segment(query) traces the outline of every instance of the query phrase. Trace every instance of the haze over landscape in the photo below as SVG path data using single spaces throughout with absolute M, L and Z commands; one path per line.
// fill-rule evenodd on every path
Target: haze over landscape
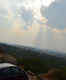
M 5 74 L 8 73 L 8 75 L 2 78 L 9 77 L 9 72 L 14 72 L 19 74 L 15 74 L 15 78 L 19 80 L 20 79 L 22 78 L 23 80 L 23 75 L 25 79 L 26 80 L 66 80 L 66 0 L 0 0 L 0 71 L 1 71 L 5 72 Z M 0 73 L 0 77 L 2 77 L 1 75 L 2 73 Z M 22 75 L 23 71 L 25 74 L 23 74 Z M 8 68 L 6 70 L 4 68 Z M 13 77 L 14 77 L 13 73 L 12 76 Z M 3 71 L 3 69 L 5 70 L 6 71 Z M 19 71 L 22 73 L 20 74 Z M 12 66 L 13 70 L 11 68 Z M 9 80 L 13 78 L 8 79 Z M 20 69 L 18 70 L 16 69 Z M 10 75 L 11 77 L 11 74 Z
M 66 7 L 66 0 L 7 0 L 3 1 L 5 0 L 0 0 L 0 42 L 2 42 L 12 44 L 17 44 L 22 45 L 35 47 L 43 49 L 50 49 L 59 51 L 64 52 L 66 52 L 66 36 L 65 38 L 66 34 L 66 9 L 65 11 Z

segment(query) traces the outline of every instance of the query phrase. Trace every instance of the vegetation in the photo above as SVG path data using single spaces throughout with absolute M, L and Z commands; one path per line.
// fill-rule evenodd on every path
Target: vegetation
M 66 64 L 65 65 L 66 61 L 66 58 L 60 57 L 54 55 L 50 55 L 46 53 L 48 52 L 44 52 L 40 50 L 38 51 L 39 50 L 34 50 L 33 48 L 21 46 L 17 47 L 19 46 L 12 46 L 4 44 L 0 44 L 0 48 L 1 46 L 4 50 L 6 55 L 7 54 L 10 55 L 16 58 L 17 62 L 17 65 L 24 64 L 24 68 L 26 71 L 30 70 L 35 73 L 38 74 L 45 73 L 49 72 L 47 71 L 53 68 L 57 68 L 62 69 L 66 71 L 66 66 L 65 68 Z M 66 72 L 65 73 L 66 75 Z

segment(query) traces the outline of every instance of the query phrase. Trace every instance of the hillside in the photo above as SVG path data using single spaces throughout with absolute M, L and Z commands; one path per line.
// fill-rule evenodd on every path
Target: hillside
M 58 68 L 63 69 L 66 65 L 65 61 L 66 63 L 66 58 L 62 56 L 60 58 L 60 54 L 58 57 L 56 54 L 59 54 L 57 53 L 52 53 L 55 54 L 55 55 L 48 54 L 50 53 L 48 52 L 46 50 L 44 51 L 43 49 L 43 51 L 39 49 L 32 48 L 23 46 L 19 46 L 15 45 L 17 46 L 13 45 L 10 45 L 2 43 L 0 43 L 0 47 L 4 49 L 3 50 L 6 52 L 4 53 L 12 56 L 16 58 L 18 66 L 19 65 L 24 63 L 24 68 L 26 71 L 30 70 L 35 73 L 37 74 L 44 73 L 48 72 L 48 70 L 54 68 Z

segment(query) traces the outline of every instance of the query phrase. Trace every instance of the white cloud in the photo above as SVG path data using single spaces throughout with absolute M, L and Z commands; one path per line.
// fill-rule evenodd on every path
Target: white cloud
M 43 6 L 47 7 L 55 1 L 56 0 L 15 0 L 13 3 L 13 1 L 14 0 L 10 1 L 9 5 L 10 3 L 10 7 L 12 10 L 14 15 L 16 15 L 15 12 L 17 12 L 18 13 L 18 11 L 22 10 L 20 9 L 24 7 L 26 11 L 29 10 L 31 10 L 33 15 L 34 19 L 39 19 L 40 21 L 41 16 L 42 18 L 41 11 L 40 10 L 42 6 Z M 18 16 L 19 15 L 21 14 L 18 14 Z M 12 8 L 12 6 L 13 6 L 13 7 Z M 14 10 L 14 11 L 13 12 L 13 10 Z M 16 10 L 17 11 L 15 11 L 15 10 Z
M 54 2 L 56 1 L 54 0 L 41 0 L 42 6 L 47 7 L 48 7 Z
M 48 7 L 56 0 L 42 0 L 42 3 L 41 0 L 8 0 L 4 1 L 0 0 L 0 5 L 3 5 L 1 6 L 0 7 L 0 8 L 4 8 L 2 9 L 8 11 L 8 15 L 6 15 L 6 17 L 8 16 L 8 21 L 7 25 L 10 24 L 9 27 L 9 28 L 4 25 L 3 29 L 1 26 L 0 30 L 0 34 L 1 32 L 0 37 L 1 37 L 0 41 L 3 42 L 13 43 L 18 44 L 34 46 L 34 45 L 38 47 L 39 45 L 39 47 L 45 49 L 43 48 L 50 49 L 62 50 L 66 51 L 65 48 L 64 43 L 66 39 L 65 37 L 66 33 L 66 29 L 62 30 L 60 29 L 54 28 L 46 24 L 48 21 L 49 20 L 42 16 L 42 15 L 40 10 L 43 5 L 45 7 L 43 8 Z M 27 16 L 28 16 L 29 12 L 31 11 L 32 16 L 30 17 L 33 17 L 29 20 L 29 19 L 25 20 L 27 18 L 25 17 L 25 19 L 21 12 L 25 13 L 23 11 L 24 8 L 26 14 L 24 15 Z M 32 24 L 31 25 L 27 25 L 26 24 L 28 20 L 31 23 L 30 21 L 32 20 Z M 24 28 L 25 24 L 27 28 L 27 26 L 28 26 L 28 28 L 26 31 Z M 3 13 L 2 15 L 0 15 L 2 17 L 3 17 Z M 3 19 L 2 22 L 4 22 Z

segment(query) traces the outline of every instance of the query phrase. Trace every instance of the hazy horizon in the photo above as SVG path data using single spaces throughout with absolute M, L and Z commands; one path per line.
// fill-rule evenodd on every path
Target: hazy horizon
M 56 50 L 62 52 L 66 52 L 66 36 L 65 38 L 66 34 L 66 9 L 65 11 L 66 7 L 66 0 L 33 0 L 35 1 L 31 0 L 7 0 L 3 1 L 5 0 L 0 0 L 0 42 L 2 42 L 12 44 L 16 44 L 28 46 L 31 46 L 43 49 L 47 49 Z

